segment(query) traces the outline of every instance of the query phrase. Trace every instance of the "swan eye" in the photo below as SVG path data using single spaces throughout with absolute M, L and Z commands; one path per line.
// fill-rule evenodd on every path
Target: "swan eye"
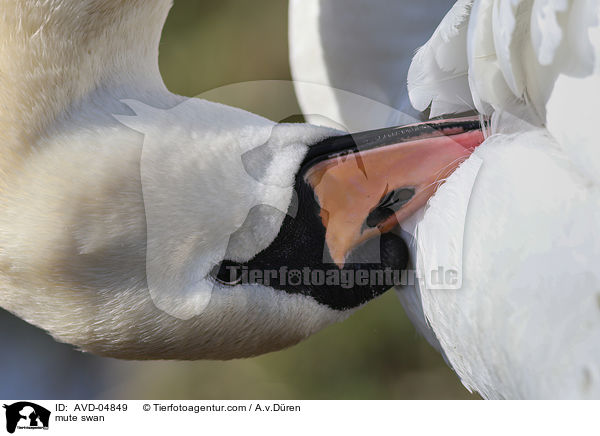
M 227 260 L 223 260 L 222 262 L 216 265 L 211 271 L 211 275 L 215 280 L 221 284 L 228 286 L 233 286 L 237 285 L 241 283 L 243 277 L 242 268 L 241 264 Z
M 367 227 L 371 228 L 375 227 L 387 219 L 391 216 L 412 199 L 415 193 L 415 189 L 411 187 L 404 187 L 389 192 L 380 202 L 376 208 L 371 211 L 366 220 Z

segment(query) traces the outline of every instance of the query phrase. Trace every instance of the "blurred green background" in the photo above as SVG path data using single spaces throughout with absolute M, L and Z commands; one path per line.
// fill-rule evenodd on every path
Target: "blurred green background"
M 84 355 L 63 344 L 56 344 L 42 332 L 5 313 L 0 313 L 0 328 L 13 332 L 14 343 L 5 335 L 5 349 L 13 349 L 11 362 L 5 354 L 0 364 L 4 371 L 0 396 L 81 398 L 166 399 L 424 399 L 477 398 L 468 393 L 437 352 L 418 334 L 408 320 L 393 290 L 363 308 L 345 322 L 328 328 L 299 345 L 286 350 L 251 359 L 223 362 L 127 362 Z M 218 2 L 177 0 L 166 25 L 161 45 L 160 66 L 166 83 L 173 92 L 193 97 L 224 85 L 246 81 L 271 79 L 290 80 L 287 49 L 287 0 L 262 0 L 258 2 L 223 0 Z M 245 96 L 247 105 L 254 110 L 268 115 L 274 106 L 298 108 L 292 92 L 278 92 L 268 95 L 255 95 L 251 92 Z M 31 386 L 26 391 L 22 382 L 24 373 Z M 40 372 L 45 368 L 51 375 Z

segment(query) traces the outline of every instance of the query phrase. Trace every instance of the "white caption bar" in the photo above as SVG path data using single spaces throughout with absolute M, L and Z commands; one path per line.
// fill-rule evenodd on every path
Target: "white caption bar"
M 370 436 L 376 434 L 423 435 L 456 435 L 559 434 L 598 434 L 597 414 L 600 404 L 596 402 L 540 401 L 520 402 L 434 401 L 200 401 L 20 401 L 1 401 L 5 408 L 0 411 L 1 434 L 30 435 L 94 435 L 123 434 L 124 430 L 146 435 L 195 434 L 238 434 L 283 435 L 332 434 L 357 434 Z

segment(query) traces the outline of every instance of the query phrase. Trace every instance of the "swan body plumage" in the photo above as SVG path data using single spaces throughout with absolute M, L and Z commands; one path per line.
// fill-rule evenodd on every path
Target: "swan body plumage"
M 493 134 L 474 154 L 484 161 L 471 197 L 465 231 L 464 281 L 462 290 L 449 293 L 422 292 L 426 315 L 448 358 L 466 386 L 490 398 L 591 398 L 600 396 L 598 293 L 600 278 L 593 264 L 599 253 L 600 235 L 596 224 L 600 211 L 600 193 L 597 183 L 597 152 L 593 143 L 593 120 L 598 114 L 588 108 L 600 91 L 594 59 L 600 56 L 597 33 L 599 8 L 596 2 L 522 2 L 457 2 L 428 43 L 416 55 L 408 75 L 410 99 L 419 110 L 432 103 L 432 115 L 475 108 L 478 112 L 492 117 Z M 433 79 L 426 75 L 432 68 Z
M 407 73 L 409 98 L 415 108 L 433 117 L 458 112 L 474 111 L 492 119 L 489 135 L 468 160 L 451 175 L 431 199 L 414 226 L 413 262 L 421 278 L 438 267 L 440 258 L 462 260 L 462 284 L 459 289 L 437 289 L 422 279 L 416 288 L 397 291 L 410 316 L 433 345 L 439 348 L 467 388 L 489 398 L 600 398 L 600 276 L 595 265 L 600 249 L 600 195 L 596 133 L 600 50 L 598 2 L 460 0 L 451 8 L 427 43 L 417 52 Z M 373 70 L 389 67 L 386 48 L 402 35 L 402 29 L 384 27 L 371 29 L 377 36 L 368 49 Z M 337 58 L 353 59 L 351 49 L 311 59 L 307 48 L 299 55 L 292 50 L 292 64 L 296 80 L 304 80 L 305 63 L 325 64 L 325 70 Z M 351 23 L 341 18 L 366 6 L 364 1 L 348 1 L 337 25 L 351 33 Z M 372 4 L 371 12 L 379 11 L 383 22 L 392 21 L 394 14 L 403 14 L 401 3 L 380 10 Z M 467 195 L 469 204 L 464 218 L 446 212 Z M 380 86 L 396 91 L 403 86 L 401 69 L 396 69 L 398 81 L 381 81 Z M 300 100 L 306 113 L 319 113 L 310 96 Z M 292 36 L 303 24 L 291 17 Z M 324 1 L 310 1 L 313 9 L 326 8 Z M 401 104 L 390 102 L 390 112 L 402 110 Z M 340 125 L 346 122 L 343 111 L 338 109 Z M 293 10 L 301 8 L 301 1 L 292 1 Z M 329 106 L 344 105 L 339 100 L 330 102 Z M 351 85 L 359 93 L 360 80 Z

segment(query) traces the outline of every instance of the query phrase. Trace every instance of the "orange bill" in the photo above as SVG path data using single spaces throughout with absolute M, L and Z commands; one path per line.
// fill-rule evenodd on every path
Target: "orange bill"
M 326 230 L 326 246 L 333 261 L 342 269 L 348 254 L 367 240 L 390 230 L 424 206 L 440 186 L 474 150 L 485 138 L 479 119 L 474 117 L 430 122 L 339 137 L 318 149 L 311 150 L 304 171 L 304 181 L 311 187 L 320 208 L 320 218 Z

